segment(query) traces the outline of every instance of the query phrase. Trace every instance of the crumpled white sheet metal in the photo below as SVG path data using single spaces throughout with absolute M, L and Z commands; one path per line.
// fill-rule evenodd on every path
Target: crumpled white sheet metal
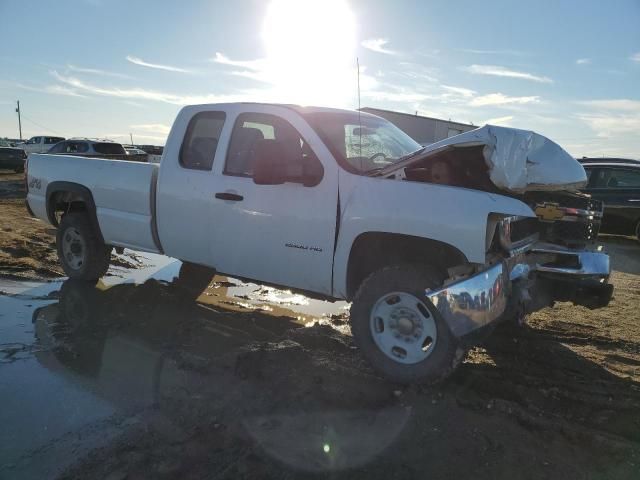
M 587 178 L 583 167 L 571 155 L 550 139 L 531 131 L 488 125 L 429 145 L 424 152 L 440 151 L 449 147 L 460 148 L 481 145 L 485 145 L 484 152 L 485 160 L 489 168 L 490 179 L 499 188 L 518 193 L 539 190 L 576 190 L 586 185 Z

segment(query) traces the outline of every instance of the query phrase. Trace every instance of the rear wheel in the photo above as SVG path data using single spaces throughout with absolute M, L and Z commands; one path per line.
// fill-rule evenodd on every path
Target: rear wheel
M 372 274 L 363 282 L 354 298 L 351 310 L 352 331 L 355 342 L 375 369 L 389 379 L 401 383 L 434 383 L 442 380 L 452 373 L 464 358 L 464 350 L 458 343 L 433 305 L 425 295 L 425 289 L 436 287 L 441 284 L 435 270 L 427 267 L 417 267 L 410 265 L 396 265 L 383 268 Z
M 58 257 L 64 271 L 70 278 L 88 281 L 96 281 L 107 272 L 112 248 L 104 244 L 91 224 L 85 212 L 70 212 L 63 216 L 57 231 L 56 241 Z

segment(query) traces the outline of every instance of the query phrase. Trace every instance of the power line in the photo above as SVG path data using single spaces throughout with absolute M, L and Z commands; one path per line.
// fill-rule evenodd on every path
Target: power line
M 39 127 L 50 132 L 58 135 L 62 135 L 61 133 L 49 128 L 42 125 L 38 123 L 26 116 L 22 113 L 22 118 Z

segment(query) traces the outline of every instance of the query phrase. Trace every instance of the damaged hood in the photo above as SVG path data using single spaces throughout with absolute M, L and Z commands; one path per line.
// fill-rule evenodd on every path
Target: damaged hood
M 483 152 L 490 179 L 498 188 L 518 193 L 527 191 L 576 190 L 586 185 L 586 174 L 579 162 L 557 144 L 545 137 L 531 131 L 488 125 L 427 146 L 419 155 L 394 165 L 392 170 L 406 167 L 429 156 L 444 150 L 484 145 Z

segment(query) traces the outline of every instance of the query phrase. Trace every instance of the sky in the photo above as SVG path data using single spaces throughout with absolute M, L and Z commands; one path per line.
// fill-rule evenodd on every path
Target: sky
M 104 137 L 127 143 L 131 132 L 135 143 L 163 144 L 178 110 L 186 104 L 238 101 L 261 101 L 358 108 L 358 62 L 361 106 L 401 111 L 480 125 L 488 123 L 532 130 L 551 138 L 575 156 L 617 156 L 640 158 L 640 0 L 570 0 L 511 1 L 425 0 L 421 1 L 315 0 L 154 1 L 150 0 L 0 0 L 0 137 L 18 138 L 16 99 L 21 102 L 23 137 L 46 135 Z

